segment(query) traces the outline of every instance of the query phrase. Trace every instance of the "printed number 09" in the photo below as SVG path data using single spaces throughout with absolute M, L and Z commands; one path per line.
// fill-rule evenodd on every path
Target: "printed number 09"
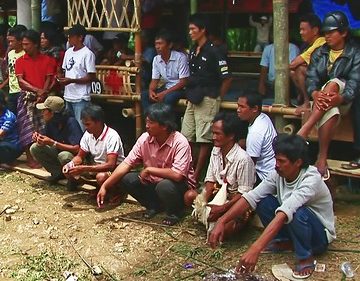
M 100 81 L 93 81 L 91 84 L 91 89 L 92 93 L 97 94 L 101 94 L 102 92 L 102 86 Z

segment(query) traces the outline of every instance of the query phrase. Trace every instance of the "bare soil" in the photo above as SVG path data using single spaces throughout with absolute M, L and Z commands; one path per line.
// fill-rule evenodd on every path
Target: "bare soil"
M 2 213 L 0 217 L 0 280 L 65 280 L 62 273 L 67 270 L 76 273 L 80 280 L 201 280 L 206 274 L 234 267 L 242 254 L 261 232 L 250 226 L 237 237 L 216 250 L 212 250 L 205 244 L 206 234 L 203 226 L 198 224 L 188 215 L 177 227 L 161 227 L 162 214 L 148 222 L 142 219 L 142 207 L 135 204 L 124 203 L 120 205 L 97 209 L 94 198 L 83 192 L 68 193 L 63 186 L 50 186 L 46 182 L 18 172 L 0 172 L 0 212 L 10 205 L 15 212 L 10 214 Z M 315 272 L 309 280 L 344 280 L 339 268 L 342 262 L 349 261 L 357 272 L 355 281 L 360 279 L 360 201 L 350 203 L 337 202 L 336 207 L 338 239 L 330 246 L 331 251 L 317 258 L 318 263 L 326 264 L 326 272 Z M 255 274 L 271 279 L 271 265 L 287 262 L 292 267 L 294 254 L 261 254 Z M 85 262 L 91 266 L 96 265 L 102 269 L 103 275 L 93 276 Z

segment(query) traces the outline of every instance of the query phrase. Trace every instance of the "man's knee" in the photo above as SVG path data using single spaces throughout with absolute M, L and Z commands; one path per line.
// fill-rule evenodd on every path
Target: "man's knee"
M 62 164 L 60 165 L 64 165 L 71 161 L 74 157 L 75 156 L 71 153 L 67 151 L 62 151 L 58 153 L 58 157 L 57 157 L 59 161 Z
M 174 182 L 168 179 L 164 179 L 158 183 L 155 188 L 155 192 L 156 191 L 158 195 L 167 195 L 174 194 L 175 190 L 176 192 L 176 186 L 175 188 Z
M 106 172 L 100 172 L 102 173 L 98 173 L 96 176 L 97 185 L 100 187 L 109 177 L 109 174 Z
M 33 157 L 37 157 L 36 156 L 39 152 L 41 148 L 42 147 L 37 144 L 37 143 L 33 143 L 30 147 L 30 152 Z
M 125 189 L 129 188 L 130 190 L 132 186 L 137 186 L 139 183 L 139 173 L 135 172 L 131 172 L 124 175 L 121 180 L 121 186 L 125 188 Z

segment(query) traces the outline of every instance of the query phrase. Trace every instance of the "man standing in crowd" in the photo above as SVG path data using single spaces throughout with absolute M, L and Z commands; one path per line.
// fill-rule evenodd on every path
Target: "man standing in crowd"
M 314 103 L 310 117 L 301 128 L 298 133 L 301 137 L 307 137 L 314 125 L 317 123 L 319 140 L 319 152 L 315 165 L 325 181 L 330 175 L 327 164 L 328 151 L 330 143 L 341 115 L 345 114 L 350 108 L 353 101 L 355 101 L 354 107 L 355 143 L 356 148 L 360 147 L 360 111 L 358 107 L 359 103 L 360 79 L 360 48 L 349 39 L 349 23 L 345 14 L 339 11 L 327 13 L 323 21 L 322 30 L 325 35 L 326 44 L 316 50 L 313 54 L 307 72 L 307 77 L 306 82 L 308 95 L 313 97 Z M 344 168 L 352 168 L 352 163 L 355 168 L 360 167 L 358 159 Z M 331 86 L 331 91 L 326 89 Z
M 302 113 L 301 112 L 310 108 L 310 104 L 309 97 L 306 91 L 305 83 L 307 68 L 308 64 L 309 65 L 312 54 L 314 51 L 325 43 L 325 38 L 320 34 L 321 26 L 321 21 L 317 15 L 313 14 L 308 14 L 300 17 L 300 34 L 304 43 L 305 43 L 309 46 L 305 50 L 290 63 L 290 72 L 291 78 L 295 85 L 298 92 L 298 104 L 299 106 L 295 113 L 299 114 Z
M 260 94 L 251 92 L 248 92 L 241 95 L 238 100 L 238 107 L 237 112 L 239 119 L 249 122 L 248 133 L 246 140 L 246 151 L 254 161 L 257 175 L 256 185 L 266 178 L 269 173 L 275 168 L 275 163 L 274 152 L 272 146 L 273 139 L 276 137 L 277 133 L 270 119 L 266 114 L 261 112 L 262 106 L 262 99 Z
M 254 163 L 249 155 L 240 147 L 238 143 L 242 134 L 241 129 L 241 120 L 234 114 L 220 112 L 214 117 L 212 128 L 214 147 L 211 154 L 210 161 L 205 179 L 205 201 L 211 203 L 206 206 L 212 208 L 206 221 L 211 222 L 215 222 L 229 210 L 241 197 L 245 193 L 253 189 L 256 180 Z M 230 222 L 226 226 L 225 237 L 228 237 L 239 231 L 247 222 L 250 217 L 249 213 L 240 219 L 236 219 Z M 210 202 L 222 188 L 226 188 L 226 196 L 225 201 L 215 205 Z
M 68 179 L 67 190 L 75 190 L 78 183 L 77 179 L 81 176 L 91 176 L 96 178 L 97 186 L 100 187 L 111 174 L 119 163 L 120 164 L 124 158 L 124 152 L 122 142 L 120 136 L 116 131 L 105 124 L 105 114 L 102 108 L 97 105 L 89 104 L 81 111 L 81 119 L 86 130 L 80 141 L 80 149 L 77 155 L 68 163 L 63 168 L 63 172 Z
M 250 15 L 249 20 L 249 25 L 256 28 L 256 45 L 254 49 L 254 52 L 262 52 L 264 49 L 269 43 L 270 35 L 270 31 L 272 28 L 272 17 L 268 18 L 268 16 L 264 16 L 266 15 L 260 17 L 260 22 L 255 22 L 252 15 Z
M 34 143 L 30 146 L 30 151 L 33 156 L 51 175 L 47 179 L 50 183 L 54 183 L 64 178 L 64 174 L 62 172 L 62 167 L 73 159 L 76 154 L 78 153 L 80 140 L 82 136 L 82 131 L 77 121 L 65 108 L 64 101 L 62 98 L 55 96 L 49 96 L 44 103 L 39 103 L 36 105 L 37 109 L 41 110 L 43 118 L 46 123 L 44 136 L 36 131 L 33 136 Z
M 25 54 L 22 45 L 22 33 L 27 30 L 25 26 L 21 25 L 17 25 L 9 29 L 7 37 L 9 48 L 11 49 L 8 53 L 8 79 L 2 83 L 8 83 L 9 87 L 9 92 L 7 104 L 10 111 L 17 115 L 17 102 L 20 95 L 21 88 L 20 88 L 18 80 L 15 73 L 15 64 L 16 60 Z
M 190 17 L 189 32 L 191 39 L 196 43 L 190 52 L 189 66 L 190 68 L 190 75 L 186 91 L 188 101 L 183 120 L 181 133 L 193 144 L 196 143 L 200 145 L 199 153 L 196 159 L 195 180 L 198 181 L 210 153 L 212 139 L 211 128 L 211 123 L 214 117 L 219 110 L 221 98 L 225 95 L 229 88 L 231 83 L 231 79 L 226 59 L 226 55 L 209 41 L 207 37 L 207 22 L 201 15 L 195 14 Z M 194 154 L 194 146 L 192 150 Z
M 40 167 L 39 165 L 33 158 L 29 150 L 30 146 L 33 141 L 32 137 L 34 132 L 42 133 L 44 129 L 45 124 L 40 111 L 35 107 L 36 103 L 43 102 L 46 98 L 50 90 L 51 83 L 54 73 L 54 61 L 46 55 L 41 54 L 39 50 L 40 44 L 40 34 L 33 30 L 28 30 L 23 33 L 22 45 L 25 52 L 25 55 L 17 59 L 15 66 L 15 72 L 21 89 L 21 93 L 18 99 L 18 106 L 17 104 L 18 113 L 17 118 L 18 122 L 20 142 L 22 147 L 26 152 L 27 158 L 27 165 L 32 168 Z
M 174 106 L 180 98 L 184 97 L 184 92 L 183 90 L 189 76 L 189 68 L 186 55 L 178 51 L 172 50 L 173 44 L 171 34 L 167 31 L 161 31 L 155 38 L 155 47 L 158 54 L 153 60 L 152 73 L 152 79 L 148 91 L 142 92 L 141 99 L 144 113 L 150 104 L 151 103 L 158 102 L 162 102 L 171 106 Z
M 166 215 L 162 223 L 166 225 L 173 225 L 177 223 L 183 215 L 184 203 L 184 194 L 187 189 L 195 187 L 192 164 L 191 149 L 189 144 L 185 137 L 180 133 L 176 131 L 176 123 L 171 107 L 162 103 L 156 103 L 149 107 L 146 118 L 146 128 L 147 132 L 141 135 L 127 157 L 116 169 L 100 188 L 97 197 L 98 206 L 101 207 L 104 203 L 105 197 L 111 188 L 120 186 L 122 190 L 134 197 L 140 204 L 146 208 L 144 215 L 145 218 L 152 218 L 158 213 L 165 209 Z M 131 172 L 132 169 L 139 165 L 143 165 L 143 169 L 139 172 Z
M 336 238 L 334 221 L 333 204 L 329 190 L 315 167 L 309 165 L 308 145 L 303 138 L 295 135 L 290 136 L 283 134 L 275 138 L 273 144 L 276 160 L 276 171 L 271 172 L 267 178 L 254 189 L 243 195 L 224 216 L 219 219 L 209 237 L 209 242 L 212 247 L 216 247 L 224 239 L 225 227 L 227 223 L 242 215 L 249 209 L 255 209 L 263 224 L 266 228 L 261 235 L 242 256 L 236 270 L 244 273 L 253 271 L 262 250 L 276 252 L 293 249 L 297 260 L 293 272 L 293 277 L 302 279 L 310 276 L 315 268 L 316 262 L 314 255 L 323 254 L 327 249 L 329 244 Z
M 3 95 L 0 95 L 0 167 L 7 168 L 7 164 L 11 164 L 22 154 L 22 150 L 19 142 L 19 138 L 17 130 L 16 117 L 10 110 L 6 108 L 5 100 Z
M 76 119 L 84 131 L 84 127 L 81 121 L 81 111 L 90 103 L 91 82 L 96 78 L 95 59 L 94 53 L 83 44 L 86 33 L 86 28 L 78 23 L 68 30 L 68 39 L 71 46 L 65 53 L 62 67 L 65 73 L 65 77 L 59 78 L 59 82 L 63 85 L 65 85 L 64 98 L 66 102 L 66 108 L 73 113 Z

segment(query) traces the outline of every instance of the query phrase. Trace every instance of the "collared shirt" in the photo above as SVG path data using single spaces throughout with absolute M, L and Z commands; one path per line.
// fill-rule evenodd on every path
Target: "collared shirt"
M 214 147 L 211 154 L 210 161 L 207 172 L 204 182 L 213 182 L 218 183 L 221 185 L 224 183 L 228 183 L 227 187 L 229 193 L 238 193 L 242 194 L 249 191 L 253 188 L 256 180 L 254 163 L 250 156 L 236 143 L 227 154 L 224 160 L 221 150 L 219 147 Z
M 86 131 L 81 139 L 80 144 L 80 149 L 87 153 L 90 153 L 93 158 L 94 162 L 98 164 L 105 163 L 107 159 L 107 155 L 111 155 L 112 154 L 117 155 L 117 164 L 120 164 L 124 159 L 124 152 L 122 142 L 120 137 L 118 133 L 113 129 L 104 124 L 104 128 L 100 136 L 96 139 L 93 134 Z
M 144 168 L 148 167 L 165 168 L 169 168 L 175 172 L 180 174 L 187 179 L 189 186 L 195 187 L 194 171 L 192 165 L 191 148 L 186 138 L 178 131 L 171 133 L 165 143 L 160 146 L 154 137 L 150 136 L 147 132 L 141 135 L 127 157 L 125 158 L 124 162 L 132 167 L 143 164 Z M 160 182 L 163 178 L 151 175 L 144 179 L 151 183 L 155 183 Z
M 221 86 L 222 80 L 230 76 L 230 73 L 228 67 L 226 54 L 225 54 L 211 42 L 209 40 L 200 48 L 200 52 L 196 55 L 197 44 L 191 50 L 189 56 L 190 80 L 187 87 L 193 87 L 197 86 L 206 87 L 214 87 L 218 88 Z
M 186 55 L 180 52 L 174 51 L 172 50 L 169 60 L 167 63 L 162 59 L 161 55 L 156 55 L 153 61 L 152 74 L 152 79 L 161 79 L 165 84 L 165 88 L 168 89 L 178 84 L 180 79 L 189 77 L 190 73 L 187 59 Z
M 314 41 L 312 45 L 311 45 L 302 53 L 300 55 L 304 60 L 308 65 L 310 62 L 311 56 L 314 51 L 318 48 L 326 43 L 325 38 L 323 37 L 319 37 Z
M 55 123 L 52 118 L 46 125 L 45 130 L 47 136 L 60 143 L 75 145 L 80 144 L 80 141 L 83 135 L 82 130 L 78 122 L 74 117 L 70 116 L 69 116 L 66 122 L 62 128 L 59 128 L 58 123 Z
M 262 54 L 260 65 L 264 67 L 268 68 L 268 82 L 272 82 L 271 83 L 275 81 L 275 51 L 274 44 L 270 44 L 264 48 L 264 50 Z M 298 56 L 300 52 L 298 47 L 295 45 L 291 43 L 289 43 L 289 63 L 290 63 Z
M 5 131 L 5 135 L 0 139 L 0 141 L 3 141 L 8 142 L 17 146 L 19 146 L 19 150 L 20 148 L 19 137 L 17 129 L 16 121 L 16 117 L 10 110 L 6 109 L 0 117 L 0 129 L 4 131 Z
M 43 89 L 46 80 L 46 76 L 54 75 L 54 69 L 55 69 L 54 65 L 55 61 L 53 59 L 46 55 L 40 53 L 35 57 L 31 57 L 27 54 L 25 54 L 16 60 L 15 65 L 15 70 L 16 76 L 22 75 L 23 79 L 28 82 L 33 86 L 40 89 Z
M 328 241 L 329 243 L 336 238 L 333 207 L 333 202 L 328 188 L 322 179 L 315 166 L 309 166 L 309 167 L 301 169 L 297 178 L 292 182 L 287 182 L 285 178 L 281 177 L 275 170 L 270 173 L 268 177 L 255 188 L 247 193 L 243 194 L 243 196 L 250 205 L 252 209 L 256 209 L 257 204 L 264 198 L 270 195 L 274 195 L 281 206 L 275 211 L 276 213 L 280 211 L 286 214 L 287 218 L 287 224 L 293 220 L 293 216 L 300 207 L 305 206 L 311 210 L 321 222 L 327 235 Z

